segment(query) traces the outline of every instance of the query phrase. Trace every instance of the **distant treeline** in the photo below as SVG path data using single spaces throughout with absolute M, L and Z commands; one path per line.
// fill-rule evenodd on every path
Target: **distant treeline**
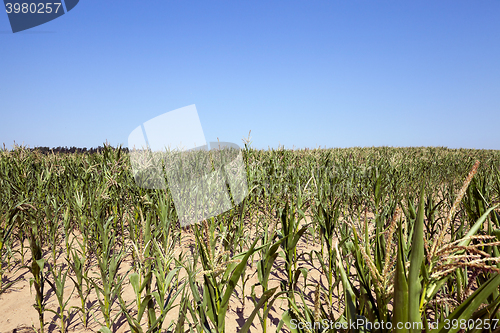
M 79 153 L 87 153 L 91 154 L 96 153 L 100 153 L 104 151 L 105 147 L 99 146 L 95 148 L 87 148 L 69 147 L 60 147 L 52 148 L 46 147 L 24 148 L 27 150 L 32 151 L 36 151 L 45 155 L 53 153 L 55 154 L 60 153 L 60 154 Z M 121 149 L 123 153 L 128 153 L 128 148 L 107 146 L 108 149 L 113 150 Z

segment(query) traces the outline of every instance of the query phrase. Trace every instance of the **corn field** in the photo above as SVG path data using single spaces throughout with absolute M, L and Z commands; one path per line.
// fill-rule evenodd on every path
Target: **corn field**
M 31 313 L 36 314 L 37 321 L 22 323 L 41 332 L 194 332 L 198 333 L 247 332 L 499 332 L 500 306 L 500 151 L 435 148 L 368 148 L 293 150 L 255 150 L 248 141 L 242 150 L 249 192 L 243 202 L 226 212 L 185 228 L 181 228 L 169 189 L 144 189 L 137 186 L 131 173 L 129 155 L 120 148 L 105 147 L 99 153 L 44 154 L 21 147 L 0 151 L 0 303 L 12 302 L 6 306 L 17 307 L 15 295 L 24 281 L 29 282 Z M 0 332 L 16 329 L 0 319 Z M 396 323 L 412 323 L 398 328 Z

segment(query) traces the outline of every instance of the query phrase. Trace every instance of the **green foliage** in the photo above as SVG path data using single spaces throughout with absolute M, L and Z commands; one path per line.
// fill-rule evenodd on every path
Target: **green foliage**
M 324 329 L 313 324 L 322 320 L 340 324 L 358 320 L 421 323 L 423 329 L 431 332 L 430 321 L 449 319 L 498 319 L 500 304 L 499 273 L 500 267 L 500 218 L 498 207 L 500 200 L 500 151 L 435 148 L 368 148 L 293 150 L 254 150 L 247 141 L 242 151 L 250 191 L 244 201 L 229 211 L 184 229 L 180 227 L 170 190 L 141 189 L 135 184 L 128 155 L 120 148 L 105 147 L 100 153 L 43 154 L 18 147 L 12 151 L 0 150 L 0 284 L 18 269 L 28 270 L 42 333 L 49 285 L 59 307 L 55 311 L 61 331 L 66 331 L 66 319 L 77 310 L 85 327 L 97 309 L 103 316 L 101 333 L 116 330 L 116 317 L 125 316 L 131 332 L 225 332 L 230 303 L 239 297 L 242 304 L 250 297 L 254 308 L 238 329 L 247 332 L 257 316 L 263 332 L 268 332 L 270 312 L 276 310 L 282 314 L 277 330 L 286 326 L 292 332 L 345 332 L 350 330 Z M 29 241 L 31 253 L 25 265 L 24 239 Z M 79 297 L 79 306 L 67 308 L 68 298 Z M 124 288 L 133 290 L 134 300 L 124 300 Z M 89 306 L 89 295 L 97 297 L 96 309 Z M 11 287 L 14 282 L 9 280 L 0 287 L 0 293 Z M 165 320 L 172 311 L 178 311 L 177 320 Z M 451 331 L 442 325 L 433 332 Z M 293 321 L 302 323 L 302 328 L 293 328 Z M 253 276 L 257 282 L 247 288 Z M 13 254 L 20 253 L 21 264 Z M 68 277 L 73 282 L 66 290 Z M 359 326 L 354 331 L 367 331 Z

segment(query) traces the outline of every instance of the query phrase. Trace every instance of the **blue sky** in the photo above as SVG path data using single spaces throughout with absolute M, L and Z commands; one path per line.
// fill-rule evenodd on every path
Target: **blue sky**
M 0 15 L 0 141 L 10 147 L 14 142 L 31 146 L 64 146 L 95 147 L 108 140 L 112 145 L 125 144 L 132 129 L 150 119 L 169 111 L 195 103 L 207 141 L 222 140 L 242 144 L 250 129 L 254 148 L 284 147 L 291 148 L 374 146 L 439 146 L 490 149 L 500 149 L 500 58 L 500 1 L 402 1 L 270 0 L 192 1 L 188 0 L 114 1 L 82 0 L 72 11 L 55 20 L 26 31 L 12 34 L 6 13 Z

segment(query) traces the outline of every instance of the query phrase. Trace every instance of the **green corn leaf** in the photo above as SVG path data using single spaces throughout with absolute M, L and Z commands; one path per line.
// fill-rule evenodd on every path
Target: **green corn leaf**
M 393 308 L 393 323 L 406 323 L 408 320 L 408 313 L 409 309 L 408 304 L 408 286 L 406 278 L 404 256 L 403 251 L 402 238 L 401 223 L 398 229 L 398 250 L 396 264 L 396 268 L 394 285 Z M 394 331 L 396 333 L 406 333 L 409 331 L 406 329 L 399 329 L 396 327 Z
M 119 302 L 122 312 L 125 316 L 130 327 L 132 332 L 135 333 L 142 333 L 142 329 L 140 323 L 136 322 L 138 321 L 132 317 L 129 312 L 125 303 L 120 294 L 119 298 Z M 104 332 L 100 330 L 99 330 L 98 332 Z M 104 326 L 103 326 L 103 328 L 108 328 Z
M 132 273 L 129 277 L 129 281 L 133 288 L 136 295 L 139 295 L 140 293 L 139 278 L 140 278 L 138 273 Z
M 246 333 L 250 328 L 255 317 L 257 313 L 272 296 L 278 288 L 276 286 L 275 288 L 265 291 L 259 301 L 250 315 L 246 320 L 239 333 Z M 269 304 L 268 307 L 272 306 L 272 304 Z
M 40 268 L 40 272 L 41 270 L 42 272 L 45 265 L 45 261 L 47 260 L 43 259 L 38 259 L 40 260 L 36 260 L 36 262 L 38 266 Z
M 424 236 L 423 232 L 424 224 L 424 215 L 425 201 L 424 190 L 422 186 L 419 204 L 416 218 L 414 228 L 410 258 L 410 267 L 408 281 L 408 293 L 409 291 L 408 300 L 408 321 L 412 323 L 421 323 L 420 310 L 420 294 L 421 290 L 420 273 L 424 256 Z M 419 329 L 412 327 L 411 333 L 416 333 Z
M 450 322 L 457 319 L 459 323 L 462 319 L 466 320 L 470 319 L 481 304 L 483 304 L 492 293 L 497 289 L 500 284 L 500 274 L 496 274 L 483 284 L 471 295 L 450 314 L 447 318 Z M 432 333 L 457 333 L 460 329 L 460 325 L 455 329 L 452 327 L 445 327 L 447 322 L 441 322 L 438 328 L 433 330 Z
M 142 301 L 138 309 L 138 318 L 142 318 L 142 317 L 144 313 L 147 308 L 147 305 L 151 298 L 151 295 L 146 295 Z
M 178 267 L 172 270 L 168 273 L 166 278 L 165 279 L 165 285 L 168 286 L 172 283 L 171 282 L 178 272 L 179 272 L 180 268 Z
M 302 330 L 299 330 L 297 326 L 298 325 L 292 325 L 291 320 L 293 319 L 290 310 L 286 310 L 282 315 L 282 318 L 280 322 L 281 324 L 281 321 L 287 326 L 292 333 L 302 333 Z
M 464 238 L 466 238 L 475 235 L 479 230 L 482 225 L 490 213 L 500 205 L 495 205 L 487 210 L 476 222 L 471 228 Z M 470 243 L 471 239 L 466 239 L 459 243 L 459 246 L 466 246 Z M 459 253 L 461 252 L 456 252 Z
M 308 225 L 307 225 L 303 227 L 297 232 L 297 233 L 293 239 L 288 245 L 288 249 L 291 250 L 295 249 L 298 242 L 301 237 L 306 230 L 307 232 Z
M 347 312 L 350 320 L 354 322 L 357 320 L 356 314 L 356 308 L 354 303 L 355 295 L 347 276 L 347 275 L 343 267 L 342 261 L 340 259 L 340 255 L 336 247 L 337 257 L 337 265 L 339 269 L 341 277 L 342 284 L 344 289 L 347 302 Z M 354 330 L 355 333 L 358 331 Z
M 204 275 L 204 290 L 203 301 L 207 307 L 207 314 L 212 321 L 213 322 L 220 323 L 218 315 L 220 310 L 218 306 L 219 302 L 218 290 L 216 288 L 209 277 L 206 275 Z
M 246 267 L 249 256 L 256 251 L 255 246 L 259 238 L 256 238 L 253 243 L 249 250 L 248 250 L 243 258 L 233 271 L 230 279 L 229 280 L 221 302 L 221 309 L 220 316 L 225 316 L 226 312 L 229 302 L 229 300 L 235 288 L 243 270 Z
M 108 327 L 102 326 L 98 331 L 98 332 L 103 333 L 112 333 L 110 329 Z

